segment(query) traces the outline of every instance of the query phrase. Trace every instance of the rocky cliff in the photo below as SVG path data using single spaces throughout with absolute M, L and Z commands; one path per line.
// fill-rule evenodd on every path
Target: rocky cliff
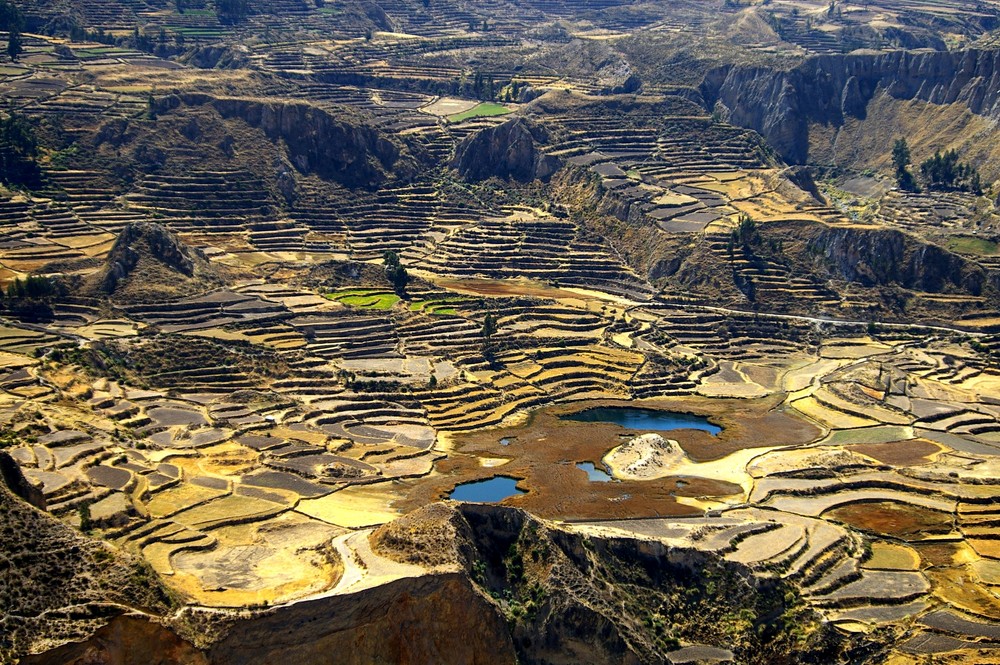
M 510 178 L 524 182 L 539 179 L 546 180 L 559 168 L 559 161 L 542 153 L 539 148 L 539 144 L 545 143 L 547 139 L 544 129 L 524 118 L 518 117 L 506 121 L 496 126 L 483 129 L 468 136 L 458 145 L 451 164 L 464 178 L 474 181 L 484 180 L 490 177 Z
M 19 661 L 20 665 L 132 665 L 207 665 L 208 661 L 203 653 L 172 630 L 162 625 L 156 617 L 138 613 L 118 615 L 99 628 L 86 640 L 67 643 L 42 653 L 26 656 Z
M 631 268 L 667 293 L 699 294 L 706 303 L 787 313 L 867 317 L 874 302 L 886 320 L 911 321 L 953 319 L 975 312 L 992 312 L 1000 302 L 1000 273 L 969 258 L 960 256 L 912 234 L 894 229 L 856 225 L 832 226 L 816 221 L 794 220 L 757 224 L 755 232 L 743 242 L 720 236 L 664 233 L 635 206 L 622 206 L 619 200 L 605 192 L 585 169 L 568 166 L 553 179 L 556 201 L 581 211 L 580 222 L 591 231 L 610 240 Z M 814 292 L 822 295 L 825 303 L 799 298 L 793 288 L 768 288 L 775 278 L 766 276 L 766 272 L 794 276 L 800 285 L 809 283 Z M 982 300 L 926 299 L 925 294 L 971 295 Z M 806 187 L 813 188 L 806 178 L 795 176 Z
M 400 578 L 353 592 L 329 594 L 263 610 L 230 613 L 190 608 L 163 627 L 149 616 L 129 615 L 112 620 L 86 640 L 42 652 L 23 661 L 30 664 L 121 665 L 153 663 L 171 665 L 407 663 L 537 663 L 582 662 L 615 665 L 667 662 L 667 655 L 683 643 L 714 645 L 743 663 L 826 663 L 840 660 L 847 643 L 796 602 L 796 591 L 777 577 L 755 573 L 714 553 L 664 545 L 656 540 L 587 534 L 544 522 L 520 510 L 495 506 L 433 504 L 374 532 L 370 546 L 383 558 L 426 567 L 426 574 Z
M 833 279 L 855 282 L 867 287 L 898 285 L 904 288 L 929 293 L 962 293 L 977 296 L 996 289 L 1000 281 L 997 276 L 975 263 L 935 245 L 920 240 L 897 230 L 878 228 L 822 228 L 815 225 L 796 225 L 803 227 L 782 229 L 784 235 L 806 239 L 806 253 L 814 258 L 814 265 Z
M 388 138 L 365 122 L 363 118 L 348 110 L 336 115 L 330 110 L 302 102 L 219 97 L 197 92 L 160 98 L 155 102 L 159 113 L 185 106 L 211 106 L 224 118 L 237 118 L 262 131 L 268 138 L 285 146 L 289 160 L 302 174 L 312 173 L 350 187 L 374 187 L 393 177 L 405 179 L 416 172 L 416 162 L 399 142 Z
M 234 623 L 221 640 L 206 650 L 211 665 L 262 665 L 279 662 L 285 665 L 365 665 L 369 663 L 396 663 L 402 665 L 417 665 L 423 663 L 461 663 L 471 665 L 513 664 L 517 661 L 504 621 L 488 599 L 475 589 L 466 575 L 456 571 L 403 579 L 352 594 L 332 596 L 293 604 L 249 620 Z
M 43 493 L 39 486 L 34 485 L 27 480 L 21 471 L 20 467 L 9 453 L 0 450 L 0 478 L 11 493 L 39 509 L 45 510 L 46 504 Z
M 811 124 L 841 125 L 849 118 L 864 119 L 869 102 L 881 93 L 897 100 L 917 100 L 937 105 L 961 104 L 974 114 L 1000 119 L 1000 51 L 965 50 L 925 52 L 894 51 L 876 54 L 825 55 L 810 58 L 788 70 L 736 65 L 729 65 L 710 71 L 700 86 L 706 107 L 711 109 L 720 102 L 728 112 L 730 122 L 756 130 L 790 163 L 805 163 L 809 156 L 809 128 Z
M 95 631 L 131 609 L 162 615 L 170 610 L 171 602 L 147 564 L 115 550 L 108 544 L 86 537 L 54 517 L 34 507 L 8 490 L 8 463 L 3 463 L 5 481 L 0 484 L 0 587 L 0 663 L 15 662 L 16 658 L 32 652 L 44 652 L 58 645 L 76 640 L 91 644 Z M 132 662 L 151 663 L 155 660 L 92 660 L 93 663 Z M 62 663 L 71 662 L 54 656 L 41 662 Z M 11 472 L 15 486 L 21 484 Z

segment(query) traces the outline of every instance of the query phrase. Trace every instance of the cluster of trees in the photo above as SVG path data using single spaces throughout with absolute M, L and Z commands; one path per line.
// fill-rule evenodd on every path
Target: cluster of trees
M 503 87 L 499 94 L 499 101 L 504 102 L 514 102 L 518 101 L 522 91 L 529 87 L 528 83 L 515 80 L 512 79 L 509 85 Z
M 40 170 L 36 161 L 38 153 L 38 143 L 31 125 L 19 114 L 11 112 L 4 117 L 0 117 L 0 182 L 6 185 L 32 187 L 38 184 L 40 177 Z
M 24 27 L 24 20 L 23 15 L 17 6 L 9 0 L 0 0 L 0 30 L 8 32 L 7 54 L 12 61 L 16 61 L 23 51 L 23 42 L 21 34 Z
M 181 52 L 184 48 L 187 40 L 183 32 L 169 33 L 161 27 L 155 37 L 142 31 L 136 26 L 130 35 L 119 36 L 106 32 L 102 27 L 92 31 L 74 24 L 68 32 L 70 39 L 78 42 L 91 41 L 113 46 L 127 47 L 165 57 Z
M 484 75 L 480 72 L 476 70 L 473 81 L 473 95 L 478 99 L 484 99 L 492 101 L 496 99 L 496 91 L 494 79 L 492 74 Z
M 391 250 L 384 253 L 384 257 L 385 275 L 388 280 L 397 294 L 403 295 L 410 278 L 408 273 L 405 268 L 401 264 L 397 253 Z
M 936 151 L 932 157 L 922 163 L 920 167 L 920 173 L 929 188 L 968 191 L 978 194 L 982 194 L 982 185 L 980 176 L 977 169 L 968 164 L 960 162 L 957 150 L 952 149 L 944 152 Z
M 465 76 L 452 78 L 450 82 L 450 95 L 474 98 L 487 101 L 516 101 L 519 92 L 529 85 L 525 82 L 516 82 L 512 80 L 509 85 L 504 85 L 495 81 L 492 74 L 475 71 L 471 80 Z
M 746 247 L 756 243 L 759 239 L 759 233 L 755 219 L 744 213 L 740 213 L 736 227 L 732 230 L 729 245 L 730 253 L 738 246 Z
M 221 22 L 231 24 L 243 21 L 249 14 L 250 9 L 248 0 L 215 0 L 216 12 Z
M 969 164 L 960 162 L 958 151 L 953 149 L 942 152 L 936 150 L 933 156 L 921 163 L 919 170 L 923 184 L 930 190 L 954 190 L 971 192 L 975 194 L 982 194 L 983 189 L 980 175 L 977 169 Z M 898 186 L 907 191 L 919 191 L 919 185 L 909 167 L 911 163 L 911 154 L 906 138 L 899 138 L 893 144 L 892 159 Z
M 44 276 L 30 276 L 23 280 L 18 278 L 9 284 L 4 295 L 3 302 L 3 308 L 18 318 L 32 320 L 49 320 L 53 317 L 52 301 L 62 293 L 58 282 Z

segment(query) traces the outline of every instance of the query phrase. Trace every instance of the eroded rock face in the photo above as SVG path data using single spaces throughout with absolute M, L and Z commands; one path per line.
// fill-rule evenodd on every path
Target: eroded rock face
M 85 642 L 71 643 L 41 654 L 25 657 L 20 661 L 22 665 L 127 665 L 143 663 L 150 665 L 207 665 L 207 658 L 191 644 L 179 637 L 176 633 L 145 616 L 139 615 L 124 615 L 113 619 Z
M 76 288 L 80 294 L 92 297 L 107 297 L 117 302 L 153 302 L 203 291 L 221 284 L 220 269 L 210 263 L 207 257 L 198 249 L 187 246 L 163 225 L 151 222 L 139 222 L 125 225 L 99 270 L 79 282 Z
M 757 130 L 789 163 L 805 163 L 808 157 L 808 128 L 811 123 L 842 125 L 846 117 L 864 118 L 868 103 L 880 92 L 899 100 L 918 100 L 935 104 L 963 104 L 973 113 L 993 118 L 1000 117 L 1000 51 L 967 50 L 917 53 L 894 51 L 882 54 L 826 55 L 809 58 L 793 69 L 787 70 L 733 65 L 713 70 L 703 81 L 701 90 L 707 109 L 720 102 L 728 109 L 731 123 Z
M 544 130 L 524 118 L 512 118 L 495 127 L 486 128 L 467 137 L 459 144 L 451 164 L 467 180 L 478 181 L 492 177 L 509 178 L 524 182 L 536 179 L 547 180 L 559 167 L 558 160 L 543 154 L 537 145 L 547 140 Z
M 880 229 L 826 228 L 821 231 L 813 226 L 815 234 L 808 242 L 807 251 L 818 258 L 833 277 L 859 283 L 865 286 L 884 286 L 894 284 L 913 290 L 934 293 L 956 291 L 978 296 L 997 283 L 997 277 L 988 273 L 981 267 L 938 246 L 921 241 L 896 230 Z
M 41 489 L 28 481 L 22 473 L 19 464 L 7 453 L 0 450 L 0 477 L 12 493 L 34 506 L 43 510 L 46 508 L 44 496 Z
M 344 117 L 336 116 L 329 111 L 306 103 L 265 101 L 254 99 L 219 97 L 203 94 L 187 94 L 164 97 L 156 103 L 161 112 L 184 105 L 193 106 L 211 105 L 223 118 L 239 118 L 251 126 L 261 129 L 269 139 L 284 143 L 290 161 L 300 173 L 317 175 L 351 187 L 373 187 L 387 180 L 390 173 L 404 179 L 415 172 L 416 164 L 411 158 L 404 158 L 400 145 L 384 136 L 375 129 L 353 119 L 346 110 Z
M 123 228 L 106 260 L 106 269 L 103 285 L 105 292 L 112 293 L 120 281 L 128 278 L 138 264 L 144 253 L 185 276 L 192 277 L 195 271 L 195 261 L 190 252 L 173 234 L 160 224 L 149 222 L 139 222 L 127 225 Z
M 276 609 L 272 613 L 234 625 L 226 637 L 207 651 L 211 665 L 263 665 L 273 663 L 292 665 L 395 663 L 416 665 L 422 663 L 465 663 L 471 665 L 514 664 L 516 660 L 512 643 L 500 614 L 473 586 L 465 574 L 454 572 L 403 579 L 353 594 L 325 598 Z
M 794 619 L 812 639 L 789 641 L 775 623 L 797 601 L 794 587 L 774 575 L 761 574 L 710 551 L 664 544 L 658 540 L 581 532 L 539 520 L 521 510 L 492 505 L 450 503 L 427 506 L 378 531 L 368 540 L 382 558 L 426 566 L 426 574 L 400 578 L 348 593 L 324 595 L 264 610 L 224 613 L 190 607 L 171 621 L 133 613 L 112 619 L 88 639 L 59 647 L 23 661 L 32 665 L 67 663 L 75 665 L 265 665 L 303 665 L 389 663 L 493 664 L 578 662 L 617 665 L 667 662 L 680 643 L 702 644 L 712 653 L 732 648 L 738 662 L 837 663 L 846 643 L 809 612 L 799 612 Z M 648 619 L 655 615 L 663 623 L 658 627 Z

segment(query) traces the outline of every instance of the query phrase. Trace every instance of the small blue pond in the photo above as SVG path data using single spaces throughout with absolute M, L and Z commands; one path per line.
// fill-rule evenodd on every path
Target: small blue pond
M 707 418 L 691 414 L 651 409 L 628 407 L 597 407 L 574 413 L 561 416 L 562 419 L 589 423 L 602 422 L 617 424 L 630 429 L 650 431 L 666 431 L 680 429 L 698 429 L 717 436 L 723 429 L 709 422 Z
M 456 486 L 449 496 L 450 499 L 461 501 L 487 503 L 499 502 L 508 497 L 526 493 L 516 487 L 517 479 L 504 476 L 497 476 L 489 479 L 463 483 Z
M 585 471 L 588 475 L 589 480 L 595 482 L 608 482 L 613 480 L 612 476 L 608 474 L 605 470 L 597 468 L 593 463 L 587 462 L 582 462 L 575 465 L 579 468 Z

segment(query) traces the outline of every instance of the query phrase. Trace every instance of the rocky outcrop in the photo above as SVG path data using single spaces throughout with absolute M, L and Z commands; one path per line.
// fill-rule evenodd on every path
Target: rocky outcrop
M 49 663 L 63 665 L 74 662 L 63 650 L 38 659 L 27 658 L 27 654 L 51 652 L 55 645 L 78 643 L 95 647 L 94 632 L 130 610 L 160 617 L 171 612 L 170 602 L 159 582 L 145 564 L 103 542 L 85 536 L 51 515 L 29 504 L 21 498 L 16 477 L 21 472 L 9 469 L 12 458 L 3 456 L 1 460 L 5 482 L 0 482 L 0 512 L 3 536 L 0 540 L 0 648 L 0 663 Z M 148 650 L 133 660 L 83 659 L 80 663 L 155 663 L 159 661 L 146 657 Z M 8 490 L 11 475 L 15 476 L 13 492 Z M 194 665 L 198 661 L 178 660 L 174 662 Z
M 20 467 L 10 454 L 0 451 L 0 477 L 11 492 L 15 495 L 32 505 L 43 510 L 47 507 L 42 490 L 28 481 L 21 471 Z
M 250 56 L 252 52 L 249 48 L 243 45 L 213 44 L 204 46 L 199 46 L 189 50 L 178 58 L 179 61 L 192 66 L 204 69 L 235 69 L 248 66 L 251 62 Z
M 288 665 L 395 663 L 416 665 L 422 663 L 462 663 L 470 665 L 514 664 L 517 659 L 503 619 L 490 602 L 475 589 L 466 575 L 454 572 L 406 578 L 352 594 L 332 596 L 292 604 L 255 618 L 234 624 L 224 638 L 206 651 L 211 665 L 262 665 L 279 662 Z
M 496 126 L 483 129 L 466 137 L 457 147 L 451 165 L 467 180 L 478 181 L 493 177 L 508 178 L 524 182 L 536 179 L 547 180 L 559 167 L 559 160 L 541 152 L 538 145 L 547 141 L 545 130 L 523 117 L 515 117 Z
M 189 608 L 163 627 L 148 616 L 132 614 L 115 618 L 86 639 L 29 658 L 31 665 L 70 663 L 77 665 L 218 665 L 400 663 L 480 664 L 581 662 L 616 665 L 672 662 L 680 644 L 699 644 L 696 653 L 729 656 L 742 663 L 788 662 L 815 663 L 837 662 L 846 642 L 831 629 L 824 628 L 810 611 L 787 612 L 799 600 L 793 587 L 774 575 L 761 574 L 710 551 L 668 546 L 658 540 L 587 533 L 544 522 L 520 510 L 498 506 L 437 504 L 416 511 L 397 524 L 376 530 L 369 542 L 381 557 L 427 566 L 425 574 L 400 578 L 348 593 L 327 594 L 263 610 L 228 612 Z M 810 638 L 792 638 L 788 623 L 794 621 L 797 633 Z
M 166 227 L 154 222 L 139 222 L 126 225 L 120 232 L 101 269 L 87 279 L 82 289 L 84 295 L 105 296 L 117 300 L 144 300 L 147 295 L 154 298 L 174 294 L 184 294 L 212 286 L 218 281 L 218 274 L 199 250 L 187 247 Z
M 262 131 L 268 138 L 285 146 L 289 160 L 302 174 L 314 174 L 350 187 L 374 187 L 388 180 L 391 176 L 405 179 L 416 173 L 416 163 L 405 151 L 402 145 L 382 135 L 379 131 L 365 123 L 363 118 L 346 109 L 340 115 L 305 102 L 279 101 L 214 96 L 200 93 L 165 96 L 156 101 L 158 112 L 166 112 L 182 106 L 211 106 L 224 118 L 237 118 Z
M 916 239 L 896 230 L 876 228 L 847 228 L 831 227 L 814 234 L 807 242 L 807 252 L 816 259 L 821 268 L 833 278 L 855 282 L 867 287 L 898 285 L 911 290 L 929 293 L 945 293 L 952 292 L 980 296 L 989 289 L 997 287 L 997 278 L 975 263 L 935 245 Z
M 710 109 L 720 102 L 727 109 L 731 123 L 756 130 L 790 163 L 804 164 L 808 159 L 809 125 L 815 123 L 839 126 L 849 117 L 864 118 L 868 103 L 880 92 L 899 100 L 919 100 L 933 104 L 962 104 L 975 114 L 1000 120 L 1000 51 L 965 50 L 948 52 L 918 52 L 896 51 L 878 54 L 827 55 L 813 57 L 788 70 L 752 66 L 730 65 L 711 71 L 700 86 L 705 106 Z
M 129 665 L 142 663 L 148 665 L 208 665 L 204 654 L 173 631 L 148 616 L 136 613 L 116 617 L 95 632 L 89 639 L 79 642 L 72 642 L 40 654 L 27 656 L 20 660 L 20 665 Z
M 103 287 L 109 293 L 113 292 L 118 283 L 130 276 L 144 254 L 163 263 L 166 267 L 187 277 L 193 277 L 195 270 L 195 261 L 190 250 L 179 241 L 177 237 L 160 224 L 148 222 L 141 222 L 126 225 L 119 234 L 107 258 Z

